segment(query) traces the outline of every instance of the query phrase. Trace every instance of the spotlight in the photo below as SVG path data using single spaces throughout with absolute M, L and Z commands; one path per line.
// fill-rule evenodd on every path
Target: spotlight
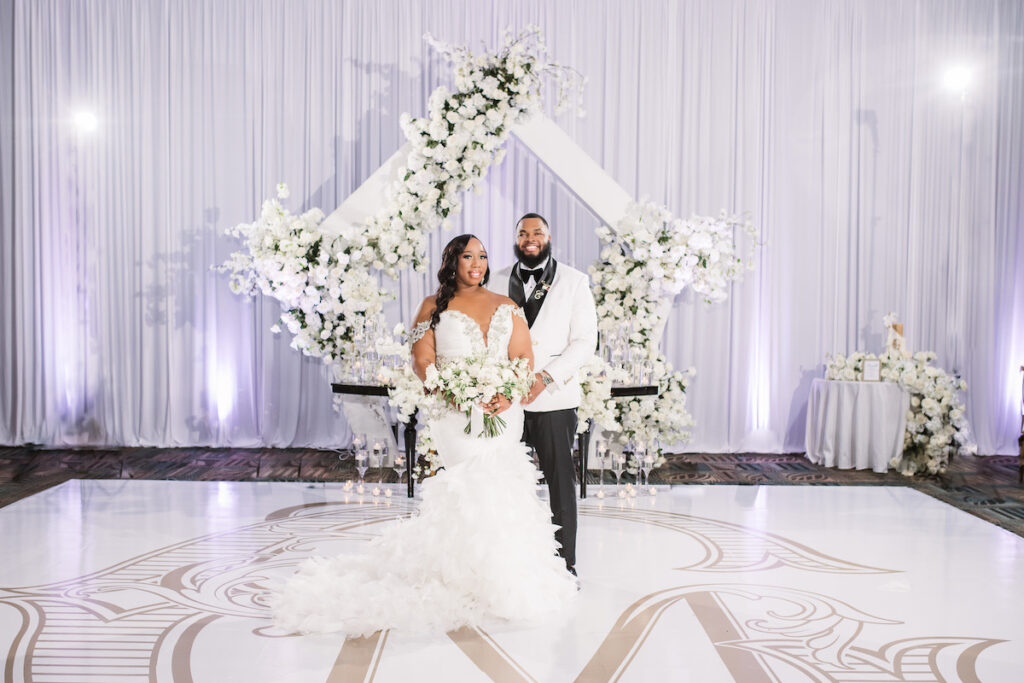
M 73 118 L 73 123 L 79 133 L 87 134 L 95 132 L 98 129 L 99 121 L 96 115 L 89 111 L 83 110 L 76 113 Z
M 955 93 L 964 93 L 971 80 L 972 73 L 970 69 L 963 65 L 956 65 L 948 67 L 945 73 L 943 81 L 946 88 Z

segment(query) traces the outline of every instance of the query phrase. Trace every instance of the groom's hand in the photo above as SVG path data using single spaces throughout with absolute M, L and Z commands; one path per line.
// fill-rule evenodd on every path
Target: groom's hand
M 530 404 L 539 394 L 543 392 L 546 387 L 546 385 L 543 380 L 541 373 L 535 373 L 535 377 L 529 394 L 520 402 L 525 405 Z

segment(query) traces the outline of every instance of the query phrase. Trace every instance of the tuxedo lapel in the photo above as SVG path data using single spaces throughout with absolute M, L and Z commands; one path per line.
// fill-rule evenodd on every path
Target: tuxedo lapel
M 519 266 L 517 262 L 513 267 L 510 274 L 508 284 L 508 295 L 519 307 L 524 308 L 526 301 L 524 284 L 519 274 Z
M 522 305 L 527 319 L 528 325 L 532 328 L 538 314 L 545 300 L 554 280 L 557 264 L 554 258 L 549 258 L 548 263 L 533 293 L 526 302 Z M 518 269 L 518 264 L 514 270 L 514 274 L 522 288 L 522 282 L 517 273 Z

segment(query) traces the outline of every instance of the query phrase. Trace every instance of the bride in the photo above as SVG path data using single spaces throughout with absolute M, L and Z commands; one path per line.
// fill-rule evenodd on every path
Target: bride
M 557 554 L 549 508 L 536 496 L 538 475 L 522 443 L 523 409 L 499 394 L 480 407 L 489 414 L 500 414 L 507 425 L 497 438 L 474 437 L 465 433 L 466 415 L 453 409 L 430 422 L 431 434 L 445 469 L 423 483 L 419 512 L 387 529 L 361 553 L 307 560 L 271 600 L 276 625 L 293 632 L 343 632 L 354 637 L 389 628 L 436 633 L 479 624 L 485 619 L 534 620 L 561 609 L 576 592 L 576 583 Z M 463 234 L 450 241 L 443 252 L 437 293 L 422 302 L 412 337 L 413 367 L 422 381 L 429 365 L 483 353 L 533 361 L 529 330 L 522 311 L 509 299 L 484 289 L 489 276 L 486 251 L 477 237 Z

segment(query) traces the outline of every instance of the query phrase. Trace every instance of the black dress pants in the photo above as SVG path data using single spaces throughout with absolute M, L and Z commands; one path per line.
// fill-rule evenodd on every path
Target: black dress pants
M 553 524 L 560 526 L 554 536 L 560 545 L 559 554 L 564 558 L 567 568 L 574 568 L 576 560 L 575 554 L 577 523 L 577 510 L 575 484 L 575 471 L 572 458 L 572 451 L 577 423 L 576 408 L 544 412 L 525 412 L 524 441 L 536 450 L 542 471 L 548 487 Z

